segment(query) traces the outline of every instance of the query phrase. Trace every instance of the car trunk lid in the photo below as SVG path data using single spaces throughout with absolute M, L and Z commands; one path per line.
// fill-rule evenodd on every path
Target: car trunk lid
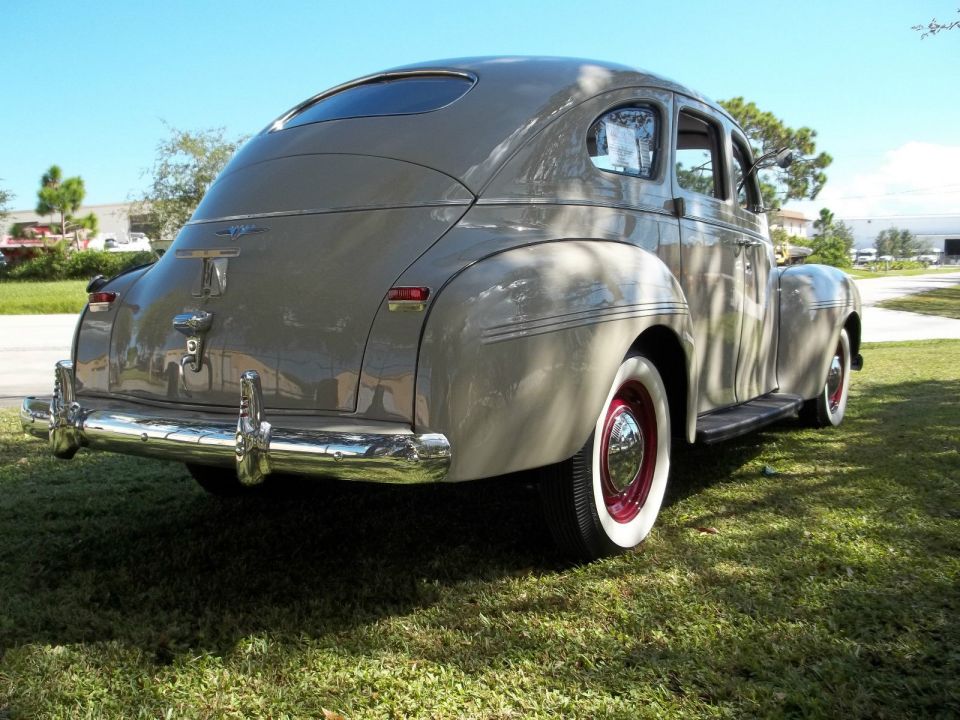
M 371 326 L 396 278 L 463 216 L 473 197 L 453 180 L 428 169 L 382 158 L 326 155 L 280 159 L 234 172 L 218 181 L 162 260 L 121 296 L 111 339 L 109 392 L 152 400 L 229 407 L 238 402 L 241 373 L 254 369 L 260 374 L 266 407 L 294 411 L 354 412 L 365 343 Z M 190 317 L 203 319 L 191 326 Z

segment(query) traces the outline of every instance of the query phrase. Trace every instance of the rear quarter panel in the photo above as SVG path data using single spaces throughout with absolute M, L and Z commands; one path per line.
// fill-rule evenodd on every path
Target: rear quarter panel
M 626 243 L 575 239 L 543 243 L 504 251 L 467 268 L 444 287 L 434 303 L 425 328 L 418 365 L 416 420 L 417 430 L 443 432 L 451 442 L 453 460 L 449 480 L 462 480 L 491 476 L 546 465 L 571 457 L 585 442 L 593 428 L 618 367 L 638 336 L 653 325 L 668 326 L 685 347 L 688 368 L 692 368 L 692 344 L 688 313 L 678 284 L 656 255 Z

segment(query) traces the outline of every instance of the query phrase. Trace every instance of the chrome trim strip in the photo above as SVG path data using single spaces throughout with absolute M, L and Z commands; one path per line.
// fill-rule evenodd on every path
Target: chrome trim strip
M 666 315 L 686 315 L 690 312 L 685 304 L 677 302 L 664 302 L 660 303 L 644 303 L 611 307 L 596 311 L 588 311 L 530 319 L 526 318 L 516 322 L 487 328 L 482 331 L 481 340 L 482 344 L 490 344 L 590 325 L 617 320 Z
M 841 299 L 839 300 L 835 300 L 815 301 L 810 303 L 808 307 L 813 310 L 817 310 L 835 308 L 843 308 L 850 307 L 853 303 L 847 299 Z
M 706 217 L 687 213 L 681 219 L 702 223 L 749 236 L 760 240 L 767 244 L 771 242 L 768 237 L 764 236 L 760 231 L 750 228 L 744 227 L 728 221 L 715 218 Z
M 428 203 L 418 202 L 376 205 L 341 206 L 329 208 L 317 208 L 301 210 L 288 210 L 225 216 L 208 219 L 192 220 L 185 223 L 184 227 L 188 226 L 256 219 L 330 214 L 346 212 L 352 212 L 425 208 L 439 207 L 468 206 L 472 204 L 474 200 L 450 200 L 448 201 L 432 201 Z
M 21 426 L 26 433 L 41 438 L 50 437 L 51 448 L 72 451 L 57 456 L 69 458 L 81 447 L 163 459 L 238 468 L 238 476 L 246 485 L 261 482 L 270 472 L 336 477 L 340 479 L 405 484 L 441 482 L 446 478 L 452 457 L 448 439 L 439 433 L 358 433 L 273 427 L 263 419 L 262 403 L 258 403 L 259 376 L 253 370 L 243 373 L 243 391 L 246 395 L 247 417 L 243 414 L 243 399 L 237 422 L 210 420 L 191 422 L 154 416 L 135 409 L 83 409 L 75 402 L 67 402 L 73 387 L 72 363 L 62 360 L 57 366 L 58 387 L 51 402 L 35 397 L 25 397 L 20 410 Z M 69 381 L 60 382 L 69 370 Z
M 514 199 L 508 198 L 479 198 L 475 204 L 479 206 L 508 206 L 551 205 L 595 207 L 653 213 L 675 218 L 675 212 L 661 207 L 649 205 L 584 200 L 575 200 L 539 197 L 535 198 Z
M 179 259 L 212 258 L 231 258 L 240 256 L 241 249 L 237 247 L 230 247 L 228 248 L 202 249 L 179 249 L 175 251 L 175 257 Z

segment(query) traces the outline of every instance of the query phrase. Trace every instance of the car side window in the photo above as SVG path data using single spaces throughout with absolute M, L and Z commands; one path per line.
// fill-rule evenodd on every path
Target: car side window
M 599 169 L 649 179 L 654 177 L 659 149 L 657 140 L 659 133 L 658 111 L 654 108 L 647 106 L 623 107 L 606 113 L 594 122 L 588 130 L 587 143 L 589 154 L 594 165 Z
M 682 111 L 679 116 L 677 130 L 676 161 L 676 175 L 679 186 L 686 190 L 721 199 L 725 197 L 722 169 L 721 154 L 720 130 L 715 124 L 690 113 Z
M 737 203 L 743 208 L 755 213 L 761 205 L 756 173 L 748 175 L 751 165 L 751 156 L 745 143 L 734 135 L 732 146 L 734 162 L 734 177 L 737 196 Z

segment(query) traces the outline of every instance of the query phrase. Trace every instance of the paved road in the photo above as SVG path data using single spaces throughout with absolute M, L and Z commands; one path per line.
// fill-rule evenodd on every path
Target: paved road
M 72 339 L 77 319 L 76 314 L 54 315 L 0 315 L 0 407 L 19 406 L 22 397 L 26 395 L 50 395 L 53 383 L 53 368 L 56 361 L 70 357 Z
M 76 315 L 38 315 L 20 316 L 0 315 L 0 407 L 19 406 L 21 398 L 26 395 L 49 395 L 52 388 L 54 362 L 69 357 L 76 320 Z M 879 300 L 923 291 L 960 282 L 960 272 L 947 274 L 906 277 L 883 278 L 857 281 L 864 305 L 864 340 L 880 342 L 902 340 L 944 338 L 960 338 L 960 321 L 885 310 L 873 307 Z
M 885 342 L 930 339 L 960 339 L 960 320 L 888 310 L 874 307 L 878 301 L 960 283 L 960 272 L 915 276 L 880 278 L 857 281 L 863 305 L 863 340 L 867 342 Z

